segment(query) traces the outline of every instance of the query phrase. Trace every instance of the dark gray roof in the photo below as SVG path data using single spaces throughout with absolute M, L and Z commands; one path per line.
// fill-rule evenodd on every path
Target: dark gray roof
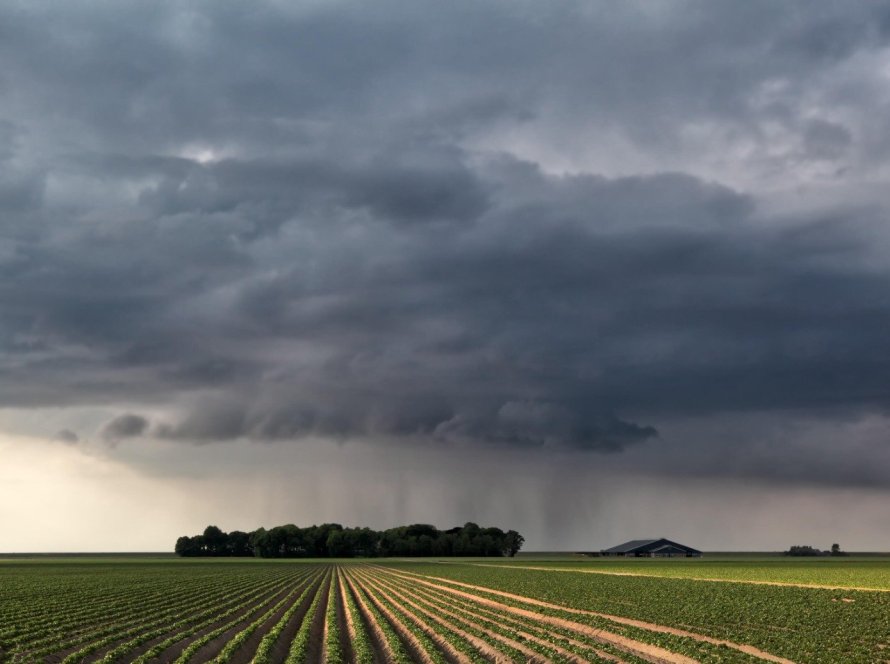
M 633 540 L 611 548 L 603 550 L 603 552 L 612 553 L 626 553 L 659 541 L 659 539 L 647 539 L 645 540 Z
M 691 547 L 674 542 L 665 538 L 658 538 L 656 539 L 649 539 L 633 540 L 611 548 L 602 550 L 602 553 L 609 553 L 613 554 L 630 553 L 638 551 L 649 552 L 668 547 L 672 547 L 685 552 L 699 554 L 701 552 Z

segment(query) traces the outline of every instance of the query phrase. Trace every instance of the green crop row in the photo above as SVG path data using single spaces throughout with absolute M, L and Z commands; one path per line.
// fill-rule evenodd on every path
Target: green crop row
M 503 612 L 488 611 L 478 604 L 473 604 L 471 611 L 468 602 L 465 598 L 456 599 L 448 597 L 446 593 L 440 593 L 416 584 L 406 583 L 404 579 L 399 577 L 391 577 L 395 585 L 417 602 L 425 606 L 430 615 L 442 615 L 461 622 L 464 630 L 484 634 L 490 632 L 506 639 L 523 642 L 527 646 L 556 661 L 563 661 L 564 657 L 556 649 L 542 646 L 541 642 L 549 642 L 558 648 L 565 649 L 584 656 L 589 661 L 601 661 L 590 648 L 579 648 L 574 646 L 565 639 L 555 635 L 549 627 L 543 628 L 533 620 L 517 618 L 507 615 Z M 525 632 L 535 639 L 526 639 L 518 633 Z
M 14 662 L 25 657 L 30 662 L 50 654 L 75 647 L 80 644 L 86 643 L 69 655 L 69 662 L 79 660 L 95 651 L 119 641 L 135 635 L 137 641 L 147 632 L 152 633 L 152 621 L 137 627 L 121 631 L 114 622 L 110 628 L 94 627 L 80 636 L 67 639 L 60 635 L 50 637 L 49 642 L 41 641 L 44 647 L 36 648 L 34 643 L 15 649 L 13 657 Z M 173 616 L 175 624 L 192 622 L 201 612 L 195 610 L 202 605 L 192 602 L 183 609 L 186 617 L 177 621 Z M 97 625 L 107 624 L 109 617 L 116 615 L 112 613 L 108 616 L 98 616 Z M 253 597 L 268 584 L 264 584 L 257 588 L 253 588 L 248 596 Z M 276 579 L 273 583 L 280 585 L 288 583 L 288 577 Z M 162 634 L 169 630 L 170 626 L 166 625 L 161 630 Z M 217 606 L 212 612 L 217 615 L 219 611 Z M 224 605 L 229 603 L 228 597 Z
M 142 664 L 160 655 L 167 649 L 212 625 L 244 611 L 248 607 L 257 600 L 259 606 L 265 605 L 270 597 L 278 593 L 281 586 L 277 585 L 271 592 L 266 590 L 249 596 L 240 601 L 235 602 L 227 610 L 220 612 L 215 609 L 208 610 L 204 615 L 209 615 L 209 618 L 196 622 L 188 618 L 156 636 L 160 636 L 174 629 L 182 629 L 177 632 L 151 647 L 148 651 L 134 660 L 134 664 Z M 156 637 L 152 636 L 141 641 L 142 643 Z M 128 647 L 127 652 L 132 648 Z
M 311 592 L 313 597 L 317 594 L 320 587 L 320 581 L 317 575 L 313 575 L 311 583 L 308 584 L 299 597 L 283 615 L 277 623 L 264 635 L 252 660 L 252 664 L 269 664 L 272 651 L 275 644 L 281 634 L 297 612 L 304 606 Z
M 344 605 L 344 610 L 353 626 L 353 633 L 351 642 L 356 664 L 372 664 L 375 660 L 370 638 L 362 621 L 360 613 L 354 598 L 347 585 L 345 574 L 341 572 L 340 581 L 340 589 Z
M 390 623 L 372 601 L 366 589 L 357 583 L 355 577 L 351 575 L 349 587 L 367 611 L 366 618 L 369 622 L 377 625 L 381 631 L 392 656 L 393 664 L 409 664 L 413 661 Z
M 139 638 L 147 633 L 154 633 L 158 625 L 162 625 L 163 633 L 170 630 L 171 616 L 174 623 L 184 615 L 186 620 L 194 618 L 197 608 L 208 604 L 206 599 L 197 598 L 189 601 L 183 606 L 144 615 L 138 615 L 130 620 L 118 622 L 108 622 L 106 627 L 86 633 L 71 641 L 56 643 L 35 652 L 39 654 L 47 654 L 70 648 L 74 645 L 86 642 L 82 647 L 65 658 L 66 664 L 73 664 L 80 661 L 97 650 L 121 640 L 134 637 Z M 290 580 L 280 580 L 274 583 L 276 587 L 286 584 Z M 100 624 L 108 620 L 109 616 L 103 616 Z M 217 613 L 221 607 L 217 604 L 214 609 Z M 223 602 L 222 607 L 227 606 L 231 602 Z
M 885 658 L 890 632 L 890 593 L 824 590 L 820 589 L 693 581 L 680 579 L 616 576 L 489 567 L 456 564 L 439 565 L 420 564 L 397 566 L 406 570 L 526 596 L 572 608 L 591 610 L 676 627 L 716 638 L 752 645 L 773 654 L 794 660 L 817 663 L 856 662 L 875 662 Z M 491 596 L 503 602 L 503 596 Z
M 132 590 L 126 602 L 119 600 L 105 602 L 101 596 L 106 584 L 92 585 L 93 579 L 87 578 L 82 586 L 64 584 L 57 597 L 43 597 L 32 601 L 30 607 L 34 611 L 22 611 L 22 600 L 8 600 L 4 592 L 3 603 L 8 627 L 0 634 L 0 648 L 11 652 L 44 650 L 48 646 L 58 646 L 57 650 L 75 646 L 97 636 L 98 626 L 110 627 L 109 618 L 128 616 L 124 621 L 117 620 L 118 625 L 125 623 L 132 624 L 154 609 L 172 607 L 202 599 L 209 602 L 212 597 L 221 597 L 247 587 L 251 580 L 235 576 L 227 583 L 207 584 L 205 579 L 182 584 L 177 588 L 171 588 L 166 584 L 158 583 L 170 593 L 162 598 L 153 593 L 147 597 L 141 596 L 138 590 Z M 127 584 L 130 577 L 119 578 L 120 584 Z
M 465 637 L 459 633 L 455 629 L 461 630 L 479 640 L 487 643 L 493 648 L 510 657 L 515 661 L 523 661 L 527 659 L 522 651 L 515 648 L 510 644 L 501 639 L 492 636 L 490 632 L 479 629 L 474 621 L 467 621 L 451 612 L 441 611 L 436 607 L 424 606 L 406 598 L 406 594 L 413 594 L 397 586 L 391 585 L 384 580 L 380 574 L 376 574 L 373 578 L 379 584 L 396 593 L 399 600 L 407 604 L 424 615 L 438 626 L 446 635 L 451 645 L 458 648 L 465 644 L 469 651 L 474 653 L 473 659 L 479 659 L 480 651 Z M 454 624 L 455 617 L 462 624 Z
M 327 586 L 324 585 L 329 582 L 328 577 L 331 571 L 328 571 L 318 591 L 315 595 L 312 601 L 305 617 L 292 643 L 286 660 L 286 664 L 300 664 L 306 661 L 311 639 L 313 625 L 321 608 L 321 602 L 327 601 Z
M 363 584 L 375 604 L 384 616 L 389 613 L 392 617 L 397 632 L 402 632 L 407 640 L 411 639 L 406 635 L 410 634 L 423 651 L 427 654 L 430 660 L 436 664 L 445 664 L 446 660 L 442 652 L 411 613 L 405 610 L 399 603 L 395 601 L 385 592 L 381 591 L 380 586 L 364 578 Z
M 337 570 L 335 568 L 330 580 L 328 591 L 328 598 L 325 616 L 325 660 L 326 664 L 343 664 L 344 658 L 340 642 L 340 630 L 338 624 L 338 616 L 337 612 L 339 579 Z
M 727 648 L 709 643 L 705 643 L 686 637 L 655 632 L 619 624 L 600 618 L 550 609 L 479 591 L 471 591 L 477 596 L 495 601 L 500 605 L 510 606 L 532 611 L 543 616 L 559 618 L 586 625 L 646 644 L 656 645 L 670 651 L 687 655 L 701 662 L 725 662 L 729 656 L 733 662 L 759 661 L 752 656 L 737 652 L 727 652 Z M 474 603 L 472 615 L 465 610 L 468 600 L 462 597 L 458 598 L 443 590 L 433 589 L 419 583 L 410 584 L 404 577 L 397 576 L 398 582 L 409 584 L 415 593 L 432 599 L 439 611 L 455 611 L 497 633 L 508 636 L 520 628 L 546 641 L 579 654 L 579 649 L 566 640 L 578 641 L 597 648 L 613 654 L 621 651 L 614 646 L 592 639 L 582 631 L 562 628 L 549 621 L 513 616 L 508 617 L 499 612 L 490 611 L 491 620 L 478 615 L 487 611 Z M 621 657 L 625 659 L 630 655 L 621 652 Z

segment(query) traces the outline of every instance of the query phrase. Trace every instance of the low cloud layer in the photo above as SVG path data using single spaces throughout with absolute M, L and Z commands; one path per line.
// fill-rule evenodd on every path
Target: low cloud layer
M 289 8 L 266 2 L 246 8 L 145 3 L 60 9 L 39 3 L 0 11 L 8 36 L 0 47 L 0 89 L 15 90 L 0 106 L 0 408 L 103 408 L 117 410 L 98 430 L 106 442 L 142 437 L 204 443 L 225 440 L 371 439 L 567 450 L 667 449 L 678 460 L 705 444 L 701 427 L 686 440 L 659 435 L 674 420 L 778 412 L 801 418 L 883 413 L 890 398 L 888 204 L 883 188 L 888 138 L 885 83 L 890 17 L 877 5 L 737 3 L 613 4 L 473 3 L 404 5 L 336 3 Z M 737 445 L 757 451 L 752 423 Z M 770 477 L 768 454 L 751 473 Z

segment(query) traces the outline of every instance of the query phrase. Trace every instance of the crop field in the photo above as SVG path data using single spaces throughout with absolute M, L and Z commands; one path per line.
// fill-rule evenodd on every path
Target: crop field
M 806 585 L 855 588 L 864 587 L 890 590 L 890 558 L 883 556 L 804 558 L 791 558 L 779 555 L 734 556 L 710 554 L 701 559 L 691 558 L 658 559 L 642 558 L 606 558 L 568 559 L 565 555 L 548 559 L 522 558 L 512 561 L 480 561 L 481 564 L 606 574 L 640 575 L 692 579 L 774 583 L 790 583 Z
M 118 560 L 0 560 L 0 662 L 146 662 L 327 663 L 616 662 L 890 662 L 890 593 L 883 589 L 834 589 L 747 583 L 741 566 L 738 583 L 681 578 L 588 573 L 586 568 L 531 569 L 524 561 L 507 562 L 301 561 L 134 559 Z M 862 579 L 850 585 L 866 587 Z

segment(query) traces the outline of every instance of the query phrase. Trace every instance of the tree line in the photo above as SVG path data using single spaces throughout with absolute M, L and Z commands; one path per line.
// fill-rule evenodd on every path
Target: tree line
M 833 543 L 830 551 L 822 551 L 809 545 L 792 545 L 788 551 L 784 552 L 784 555 L 799 557 L 830 556 L 847 556 L 848 554 L 840 549 L 839 543 Z
M 260 528 L 252 532 L 234 531 L 227 533 L 216 526 L 208 526 L 201 535 L 179 537 L 175 546 L 175 554 L 187 557 L 207 557 L 252 556 L 266 558 L 320 558 L 444 556 L 514 556 L 522 547 L 525 538 L 514 530 L 505 531 L 495 527 L 482 527 L 469 521 L 465 525 L 442 531 L 429 524 L 416 524 L 377 531 L 364 527 L 344 527 L 333 522 L 301 528 L 292 524 L 277 526 L 270 529 Z

